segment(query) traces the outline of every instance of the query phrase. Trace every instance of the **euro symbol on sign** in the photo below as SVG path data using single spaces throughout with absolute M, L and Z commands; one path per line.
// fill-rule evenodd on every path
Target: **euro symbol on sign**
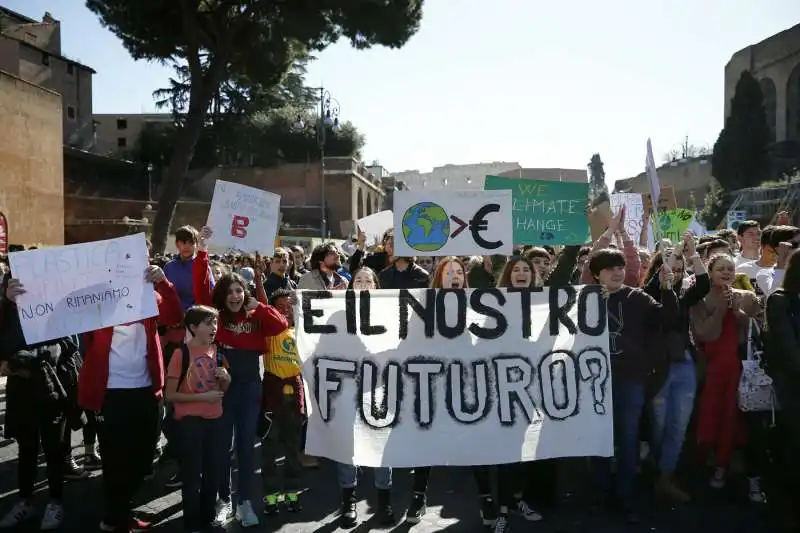
M 493 250 L 503 246 L 503 241 L 499 240 L 495 241 L 488 241 L 481 236 L 481 232 L 488 230 L 488 223 L 485 219 L 488 214 L 499 212 L 501 208 L 499 204 L 486 204 L 478 210 L 469 222 L 469 226 L 474 242 L 479 246 L 488 250 Z

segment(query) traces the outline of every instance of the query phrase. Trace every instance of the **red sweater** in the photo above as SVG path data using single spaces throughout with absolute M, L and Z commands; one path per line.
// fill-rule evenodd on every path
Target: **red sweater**
M 84 347 L 84 360 L 78 382 L 78 402 L 81 407 L 93 411 L 100 411 L 104 402 L 104 396 L 107 389 L 110 350 L 113 337 L 113 327 L 110 327 L 86 333 L 83 337 Z M 147 336 L 147 357 L 153 391 L 157 398 L 161 396 L 164 383 L 164 368 L 158 332 L 158 324 L 171 326 L 181 322 L 183 313 L 179 297 L 172 283 L 166 280 L 155 285 L 156 297 L 159 313 L 158 317 L 152 317 L 141 321 L 145 328 Z
M 266 337 L 275 336 L 284 331 L 288 326 L 287 320 L 278 310 L 271 306 L 261 303 L 251 312 L 241 311 L 237 313 L 232 313 L 224 309 L 219 309 L 221 326 L 218 330 L 216 340 L 219 345 L 236 349 L 249 350 L 264 353 Z M 204 305 L 215 307 L 212 298 L 211 275 L 208 263 L 208 252 L 199 250 L 193 263 L 193 286 L 195 301 L 198 305 Z

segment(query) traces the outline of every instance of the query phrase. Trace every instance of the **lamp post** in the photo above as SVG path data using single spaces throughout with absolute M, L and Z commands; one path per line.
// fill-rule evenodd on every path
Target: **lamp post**
M 331 93 L 323 87 L 315 88 L 319 93 L 319 103 L 318 116 L 316 117 L 314 126 L 317 144 L 320 154 L 321 210 L 321 236 L 323 240 L 327 238 L 326 193 L 325 158 L 325 151 L 328 127 L 335 131 L 339 126 L 339 122 L 340 106 L 338 101 L 332 97 Z M 298 127 L 302 129 L 305 127 L 302 118 L 298 118 Z
M 152 202 L 152 176 L 153 170 L 154 168 L 152 164 L 148 164 L 146 170 L 147 170 L 148 186 L 148 202 Z

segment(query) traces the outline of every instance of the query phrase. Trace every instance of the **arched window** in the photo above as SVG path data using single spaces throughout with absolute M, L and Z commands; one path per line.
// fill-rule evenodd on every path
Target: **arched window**
M 770 78 L 762 78 L 759 81 L 763 96 L 763 102 L 767 123 L 769 125 L 771 132 L 771 140 L 776 141 L 777 107 L 777 93 L 774 81 Z
M 357 214 L 356 218 L 359 219 L 365 217 L 364 210 L 364 203 L 363 194 L 361 188 L 358 188 L 357 195 Z
M 788 78 L 786 95 L 787 93 L 786 108 L 787 112 L 786 119 L 786 135 L 788 140 L 800 141 L 800 62 L 794 68 Z

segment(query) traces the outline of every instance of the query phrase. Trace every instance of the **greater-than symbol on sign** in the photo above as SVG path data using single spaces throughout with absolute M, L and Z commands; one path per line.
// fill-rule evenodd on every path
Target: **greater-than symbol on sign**
M 459 226 L 454 230 L 450 236 L 450 238 L 454 238 L 464 231 L 468 227 L 468 223 L 464 221 L 455 215 L 451 215 L 449 218 Z

